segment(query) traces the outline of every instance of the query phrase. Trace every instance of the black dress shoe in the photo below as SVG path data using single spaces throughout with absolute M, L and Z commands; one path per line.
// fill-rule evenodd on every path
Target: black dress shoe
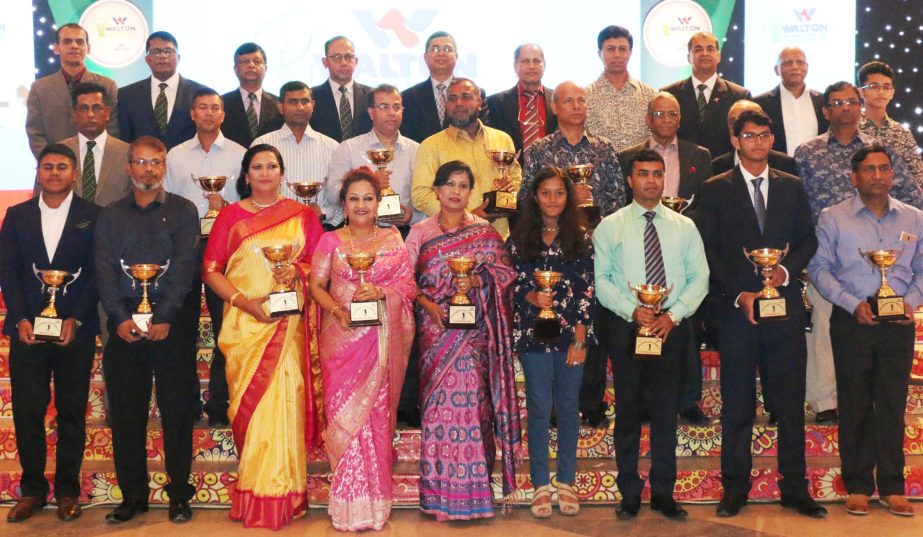
M 609 421 L 603 410 L 593 409 L 582 413 L 583 415 L 582 420 L 585 425 L 595 428 L 599 428 L 608 427 Z
M 696 426 L 703 426 L 709 424 L 709 419 L 697 405 L 693 405 L 680 412 L 679 417 L 688 423 L 688 424 Z
M 23 497 L 9 510 L 7 517 L 7 522 L 11 523 L 20 522 L 31 518 L 34 513 L 42 509 L 47 503 L 45 497 Z
M 776 425 L 777 423 L 777 419 L 776 414 L 770 413 L 765 414 L 768 416 L 767 421 L 769 425 Z
M 410 428 L 419 428 L 421 425 L 421 418 L 420 409 L 416 406 L 411 408 L 403 409 L 399 409 L 397 415 L 397 421 L 403 422 L 405 424 Z
M 639 496 L 626 497 L 628 496 L 622 498 L 622 500 L 616 510 L 616 515 L 619 520 L 630 520 L 635 518 L 640 510 L 641 500 Z
M 747 495 L 738 493 L 726 492 L 719 503 L 716 513 L 718 517 L 729 517 L 736 516 L 747 503 Z
M 208 424 L 210 428 L 226 428 L 230 426 L 230 422 L 228 418 L 226 413 L 220 413 L 216 412 L 213 414 L 208 414 Z
M 134 518 L 136 514 L 148 512 L 148 505 L 147 501 L 139 500 L 124 499 L 118 507 L 105 516 L 105 520 L 111 523 L 121 523 L 126 522 Z
M 799 514 L 815 518 L 822 518 L 827 514 L 827 510 L 821 506 L 812 498 L 807 493 L 791 495 L 782 494 L 781 499 L 781 505 L 785 508 L 795 508 Z
M 686 511 L 671 497 L 667 497 L 661 498 L 652 496 L 650 505 L 652 510 L 662 513 L 666 518 L 674 520 L 685 520 L 688 516 Z
M 169 506 L 168 517 L 171 522 L 178 523 L 185 523 L 192 519 L 192 511 L 188 500 L 170 500 Z
M 815 418 L 815 422 L 819 424 L 835 424 L 838 420 L 838 415 L 836 409 L 830 409 L 816 413 Z

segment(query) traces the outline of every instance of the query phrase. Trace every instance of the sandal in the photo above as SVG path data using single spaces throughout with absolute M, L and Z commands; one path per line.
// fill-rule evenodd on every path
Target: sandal
M 562 514 L 570 516 L 578 515 L 580 509 L 579 498 L 571 485 L 562 483 L 558 485 L 558 505 Z
M 534 493 L 531 504 L 531 512 L 534 517 L 539 518 L 549 518 L 552 514 L 552 502 L 550 488 L 548 484 L 537 488 Z

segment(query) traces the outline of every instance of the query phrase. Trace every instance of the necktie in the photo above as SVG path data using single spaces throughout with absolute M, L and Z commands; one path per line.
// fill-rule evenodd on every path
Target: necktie
M 538 119 L 537 106 L 536 101 L 539 93 L 534 91 L 524 91 L 523 94 L 527 99 L 522 126 L 522 137 L 523 141 L 522 148 L 524 150 L 528 148 L 533 142 L 539 138 L 540 132 L 540 127 Z
M 248 95 L 249 105 L 246 111 L 247 119 L 249 128 L 250 138 L 256 138 L 258 131 L 258 120 L 255 109 L 255 104 L 256 96 L 253 92 Z
M 347 95 L 347 88 L 342 85 L 339 89 L 341 95 L 339 105 L 339 113 L 343 140 L 353 137 L 353 121 L 351 107 Z
M 699 84 L 697 87 L 699 91 L 697 98 L 697 102 L 699 121 L 700 123 L 704 123 L 705 110 L 707 105 L 704 91 L 708 88 L 706 84 Z
M 96 144 L 94 140 L 88 140 L 86 144 L 86 151 L 83 163 L 82 176 L 82 197 L 91 202 L 95 201 L 97 183 L 95 169 L 95 158 L 93 153 L 93 149 Z
M 154 110 L 155 120 L 158 130 L 162 132 L 166 131 L 168 105 L 167 98 L 165 94 L 165 90 L 168 84 L 164 83 L 159 84 L 160 91 L 156 99 Z
M 437 84 L 436 88 L 438 97 L 437 100 L 437 108 L 439 119 L 440 125 L 445 125 L 445 115 L 446 97 L 445 92 L 446 84 Z
M 762 176 L 751 180 L 754 187 L 753 204 L 757 219 L 760 232 L 763 233 L 765 224 L 766 214 L 766 206 L 764 198 L 760 188 L 761 183 L 763 179 Z
M 655 285 L 666 286 L 665 269 L 658 234 L 653 222 L 656 213 L 652 211 L 646 211 L 643 216 L 647 219 L 647 224 L 644 231 L 644 251 L 645 259 L 646 283 Z

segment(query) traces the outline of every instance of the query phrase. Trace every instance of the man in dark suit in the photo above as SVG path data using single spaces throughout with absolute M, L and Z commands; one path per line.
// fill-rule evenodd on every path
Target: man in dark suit
M 169 149 L 195 136 L 195 126 L 191 120 L 190 109 L 195 92 L 205 86 L 179 75 L 177 67 L 180 58 L 177 41 L 173 35 L 164 31 L 158 31 L 149 36 L 146 43 L 146 61 L 151 70 L 152 76 L 121 88 L 118 93 L 118 110 L 119 132 L 122 138 L 130 142 L 144 135 L 152 136 L 162 141 Z
M 774 70 L 781 80 L 780 85 L 753 98 L 773 121 L 773 132 L 775 139 L 773 149 L 793 156 L 796 148 L 802 143 L 827 130 L 829 126 L 823 114 L 823 101 L 821 93 L 806 87 L 805 80 L 809 70 L 804 52 L 799 47 L 786 47 L 779 54 L 777 63 Z
M 324 57 L 321 62 L 329 72 L 328 81 L 310 89 L 315 102 L 314 112 L 311 117 L 310 124 L 313 129 L 339 142 L 369 132 L 372 127 L 371 119 L 367 112 L 369 99 L 372 88 L 353 81 L 353 75 L 358 63 L 353 44 L 349 39 L 343 36 L 336 36 L 324 43 Z
M 691 37 L 687 46 L 689 62 L 692 66 L 692 77 L 661 88 L 675 95 L 680 104 L 682 117 L 678 133 L 679 137 L 705 147 L 714 156 L 723 154 L 731 150 L 726 122 L 728 110 L 735 101 L 742 99 L 749 99 L 751 95 L 747 89 L 718 77 L 717 70 L 721 57 L 717 39 L 712 33 L 700 32 Z
M 795 177 L 771 168 L 768 163 L 768 150 L 772 146 L 771 119 L 763 112 L 749 111 L 741 114 L 734 126 L 732 141 L 740 156 L 740 165 L 707 181 L 701 189 L 697 223 L 704 242 L 712 279 L 713 309 L 721 343 L 722 445 L 722 481 L 724 493 L 717 510 L 718 517 L 736 516 L 747 502 L 752 466 L 751 450 L 756 371 L 759 366 L 761 380 L 772 389 L 779 428 L 778 457 L 782 506 L 794 508 L 802 515 L 820 517 L 827 513 L 807 493 L 804 421 L 806 350 L 803 326 L 805 314 L 796 277 L 807 264 L 817 248 L 810 208 L 802 183 Z M 743 252 L 759 248 L 787 249 L 787 254 L 769 274 L 767 284 L 778 288 L 787 310 L 787 318 L 756 322 L 755 316 L 763 280 Z
M 223 95 L 225 117 L 221 127 L 222 135 L 247 149 L 256 137 L 280 129 L 283 123 L 282 117 L 278 110 L 278 98 L 262 88 L 262 84 L 266 73 L 267 63 L 265 51 L 257 43 L 247 42 L 238 47 L 234 55 L 234 70 L 240 84 L 238 88 Z
M 401 130 L 402 134 L 415 141 L 420 142 L 447 127 L 445 100 L 447 97 L 449 84 L 453 77 L 457 59 L 457 47 L 453 35 L 443 31 L 437 31 L 428 37 L 425 44 L 424 60 L 430 72 L 430 78 L 401 92 L 404 109 L 408 112 L 404 116 Z M 478 118 L 485 123 L 489 123 L 486 93 L 481 89 L 482 106 Z
M 94 230 L 99 207 L 73 194 L 73 188 L 77 174 L 76 157 L 69 147 L 59 143 L 45 146 L 38 158 L 37 178 L 41 194 L 10 208 L 0 230 L 0 279 L 7 311 L 3 334 L 10 338 L 9 367 L 17 448 L 23 471 L 20 481 L 22 497 L 8 513 L 7 522 L 18 522 L 26 519 L 46 504 L 49 485 L 44 475 L 46 466 L 46 435 L 44 419 L 51 395 L 49 379 L 54 378 L 57 437 L 54 490 L 58 519 L 67 521 L 79 518 L 80 472 L 86 435 L 85 416 L 96 335 L 99 331 L 96 305 L 98 297 L 93 254 Z M 64 280 L 67 290 L 66 294 L 59 288 L 54 296 L 58 319 L 62 319 L 59 339 L 45 342 L 35 337 L 43 332 L 33 324 L 36 317 L 47 317 L 45 286 L 36 279 L 35 270 L 64 270 L 75 276 Z
M 523 44 L 516 48 L 514 54 L 514 67 L 518 80 L 517 86 L 490 96 L 486 101 L 489 112 L 489 125 L 505 132 L 512 137 L 516 151 L 524 151 L 533 142 L 557 130 L 557 119 L 552 109 L 552 90 L 541 83 L 545 68 L 544 52 L 537 44 Z
M 795 160 L 784 152 L 771 149 L 768 156 L 769 167 L 798 177 L 798 170 Z M 730 141 L 733 137 L 733 126 L 739 116 L 746 111 L 763 111 L 759 105 L 747 99 L 743 99 L 734 103 L 728 111 L 727 122 Z M 711 162 L 714 175 L 721 174 L 731 170 L 738 165 L 738 152 L 732 148 L 729 152 L 713 158 Z

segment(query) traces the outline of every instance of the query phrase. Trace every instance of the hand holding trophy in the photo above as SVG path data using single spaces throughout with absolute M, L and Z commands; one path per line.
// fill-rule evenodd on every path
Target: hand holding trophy
M 555 343 L 560 340 L 562 326 L 559 316 L 550 308 L 542 308 L 534 321 L 533 334 L 533 339 L 540 342 Z M 553 288 L 559 283 L 562 277 L 562 273 L 549 270 L 536 270 L 533 274 L 534 279 L 541 291 L 549 294 L 553 292 Z
M 268 296 L 269 317 L 278 317 L 300 313 L 296 291 L 289 285 L 276 281 L 273 285 Z M 295 249 L 290 243 L 266 246 L 261 249 L 263 255 L 269 263 L 273 273 L 278 273 L 288 268 L 292 263 L 292 253 Z
M 55 306 L 56 294 L 58 289 L 62 289 L 62 295 L 66 293 L 67 286 L 77 280 L 83 268 L 78 268 L 76 273 L 53 269 L 39 270 L 33 262 L 33 272 L 42 284 L 42 292 L 48 290 L 49 300 L 47 305 L 33 321 L 33 333 L 36 340 L 45 341 L 62 341 L 63 319 L 59 316 Z
M 192 174 L 192 180 L 197 183 L 203 191 L 206 197 L 219 196 L 227 181 L 227 176 L 207 176 L 197 177 Z M 203 238 L 209 236 L 211 229 L 220 210 L 210 208 L 200 220 L 200 233 Z
M 381 198 L 379 202 L 377 215 L 378 221 L 384 223 L 397 224 L 402 222 L 404 217 L 400 196 L 387 184 L 381 191 Z M 367 157 L 375 164 L 379 171 L 386 170 L 388 164 L 393 160 L 394 154 L 394 150 L 390 148 L 381 148 L 377 149 L 371 149 L 366 152 Z
M 349 327 L 373 326 L 382 324 L 380 317 L 380 305 L 378 300 L 373 300 L 369 301 L 352 301 L 350 304 L 350 316 Z M 346 261 L 352 269 L 359 273 L 359 287 L 365 285 L 364 275 L 374 264 L 376 260 L 376 254 L 368 252 L 354 252 L 346 254 Z
M 450 300 L 447 327 L 458 329 L 472 329 L 476 327 L 476 307 L 471 302 L 467 294 L 471 287 L 471 274 L 476 264 L 476 258 L 467 256 L 448 257 L 447 263 L 453 274 L 453 281 L 456 291 Z
M 169 268 L 171 259 L 167 259 L 164 265 L 149 263 L 143 263 L 128 265 L 122 259 L 120 262 L 123 272 L 132 279 L 132 289 L 135 285 L 135 281 L 140 282 L 142 289 L 142 299 L 132 316 L 134 322 L 143 333 L 147 333 L 153 314 L 153 309 L 148 296 L 148 289 L 152 281 L 157 288 L 157 280 L 165 274 Z
M 881 284 L 875 295 L 866 298 L 872 309 L 872 312 L 876 320 L 890 322 L 908 320 L 905 313 L 903 296 L 898 295 L 887 282 L 886 273 L 898 260 L 902 254 L 902 250 L 884 249 L 875 249 L 864 251 L 860 249 L 859 252 L 871 265 L 879 270 L 881 275 Z
M 510 180 L 508 171 L 518 157 L 518 152 L 502 150 L 487 150 L 487 154 L 494 164 L 498 172 L 498 176 L 494 179 L 494 190 L 484 193 L 483 198 L 488 204 L 485 208 L 485 212 L 504 216 L 515 214 L 517 209 L 517 193 L 511 192 L 507 189 L 501 189 L 499 185 Z
M 589 187 L 588 179 L 593 176 L 595 168 L 593 164 L 586 163 L 568 166 L 565 171 L 575 184 Z M 584 215 L 586 222 L 591 228 L 595 228 L 601 221 L 601 212 L 599 206 L 597 206 L 591 192 L 589 198 L 577 204 L 578 208 Z
M 632 285 L 629 281 L 628 286 L 630 290 L 634 292 L 641 307 L 652 310 L 656 314 L 661 313 L 661 306 L 673 289 L 672 285 L 668 288 L 654 284 Z M 634 356 L 638 359 L 659 359 L 662 355 L 663 338 L 655 335 L 649 328 L 642 326 L 635 333 Z
M 789 248 L 787 244 L 785 249 L 761 248 L 750 251 L 743 247 L 743 252 L 745 256 L 764 277 L 764 286 L 754 303 L 753 317 L 758 322 L 774 320 L 784 320 L 788 318 L 785 298 L 781 296 L 778 290 L 770 284 L 772 273 L 788 253 Z

